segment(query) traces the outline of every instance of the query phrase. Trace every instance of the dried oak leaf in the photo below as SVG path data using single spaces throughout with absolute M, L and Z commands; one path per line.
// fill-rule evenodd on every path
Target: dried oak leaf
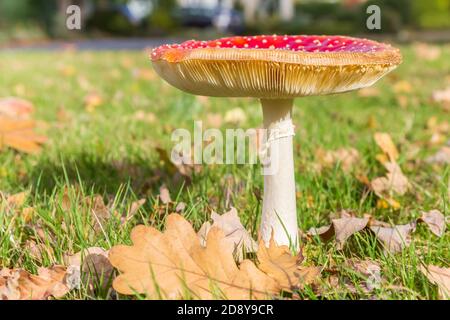
M 18 151 L 33 154 L 38 153 L 41 149 L 41 144 L 47 141 L 46 136 L 38 135 L 34 132 L 35 126 L 35 122 L 32 120 L 17 120 L 0 116 L 0 151 L 5 147 L 9 147 Z
M 38 268 L 38 275 L 33 275 L 22 269 L 4 269 L 0 270 L 0 298 L 3 300 L 44 300 L 50 297 L 60 298 L 70 291 L 71 287 L 66 284 L 66 268 L 62 266 L 54 266 L 50 268 Z
M 437 285 L 440 299 L 446 299 L 444 300 L 450 299 L 450 268 L 442 268 L 437 266 L 431 265 L 425 266 L 421 266 L 420 269 L 422 273 L 426 276 L 431 283 Z
M 437 210 L 432 210 L 427 212 L 422 212 L 422 213 L 421 217 L 416 221 L 426 223 L 429 228 L 436 236 L 441 237 L 443 236 L 446 228 L 446 224 L 444 215 L 439 211 Z
M 303 260 L 301 252 L 296 256 L 293 256 L 286 246 L 277 246 L 272 238 L 267 248 L 262 241 L 259 244 L 259 248 L 257 254 L 258 262 L 259 260 L 258 268 L 274 279 L 280 285 L 282 289 L 287 289 L 296 288 L 301 289 L 305 285 L 311 284 L 319 277 L 321 270 L 317 267 L 306 267 L 300 266 Z
M 329 241 L 334 235 L 336 238 L 337 248 L 342 249 L 347 239 L 352 235 L 364 229 L 367 225 L 370 219 L 366 217 L 362 218 L 355 217 L 349 216 L 340 218 L 336 219 L 332 219 L 331 225 L 318 228 L 311 228 L 307 233 L 313 236 L 317 235 L 321 237 L 324 241 Z
M 392 253 L 400 252 L 404 247 L 408 247 L 411 242 L 411 233 L 415 230 L 416 226 L 416 222 L 412 222 L 404 225 L 396 225 L 392 227 L 370 226 L 370 228 L 374 233 L 378 239 L 382 242 L 386 250 Z
M 221 215 L 220 215 L 213 211 L 211 217 L 214 223 L 206 222 L 204 223 L 198 232 L 198 237 L 199 235 L 201 243 L 204 247 L 206 244 L 207 236 L 212 227 L 216 227 L 222 230 L 225 235 L 225 240 L 230 242 L 233 246 L 235 256 L 239 262 L 244 259 L 244 253 L 256 252 L 258 250 L 258 246 L 249 233 L 242 224 L 240 220 L 236 209 L 233 206 L 229 211 Z
M 109 257 L 111 264 L 122 272 L 113 282 L 114 289 L 120 293 L 130 295 L 138 293 L 144 294 L 149 298 L 165 298 L 174 299 L 188 296 L 199 299 L 210 299 L 214 297 L 224 297 L 232 299 L 263 299 L 278 293 L 282 290 L 291 290 L 291 287 L 283 288 L 286 283 L 293 284 L 298 284 L 302 279 L 291 279 L 287 282 L 282 279 L 276 279 L 279 273 L 274 270 L 274 265 L 281 267 L 287 262 L 297 261 L 296 257 L 291 256 L 291 260 L 284 261 L 285 256 L 277 254 L 275 258 L 280 258 L 282 262 L 269 260 L 275 257 L 268 254 L 262 254 L 260 263 L 264 265 L 264 271 L 260 269 L 250 260 L 244 260 L 238 266 L 233 257 L 233 246 L 225 238 L 223 231 L 215 227 L 211 228 L 207 236 L 206 246 L 202 246 L 197 235 L 190 224 L 181 216 L 177 214 L 172 214 L 167 217 L 166 230 L 161 232 L 151 227 L 139 226 L 133 229 L 131 236 L 132 246 L 121 245 L 113 247 L 110 251 Z M 292 272 L 287 272 L 282 275 L 288 277 L 292 276 Z M 288 248 L 284 246 L 284 253 L 290 254 Z M 273 277 L 269 276 L 267 272 L 271 272 Z

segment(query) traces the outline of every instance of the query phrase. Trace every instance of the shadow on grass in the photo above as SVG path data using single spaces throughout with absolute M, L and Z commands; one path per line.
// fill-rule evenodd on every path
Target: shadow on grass
M 139 159 L 132 161 L 125 159 L 107 161 L 107 160 L 85 153 L 80 153 L 68 159 L 62 159 L 58 161 L 53 161 L 43 158 L 34 166 L 25 183 L 30 184 L 36 191 L 50 193 L 56 188 L 62 187 L 66 185 L 81 185 L 85 189 L 95 193 L 104 194 L 114 194 L 118 190 L 125 185 L 129 185 L 137 197 L 152 194 L 156 194 L 159 187 L 164 184 L 176 190 L 180 188 L 185 183 L 190 183 L 189 178 L 178 174 L 172 168 L 157 162 L 150 163 L 147 159 Z

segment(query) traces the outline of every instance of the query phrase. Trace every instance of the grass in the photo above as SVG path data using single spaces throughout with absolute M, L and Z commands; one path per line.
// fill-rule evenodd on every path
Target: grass
M 0 97 L 15 95 L 31 100 L 36 106 L 36 118 L 45 122 L 45 132 L 50 138 L 40 155 L 26 155 L 7 150 L 0 151 L 0 190 L 11 194 L 27 190 L 31 192 L 26 204 L 37 209 L 30 222 L 22 216 L 0 211 L 0 267 L 20 267 L 35 272 L 40 265 L 62 264 L 64 256 L 92 246 L 107 248 L 119 243 L 129 243 L 129 234 L 134 225 L 143 223 L 163 228 L 165 216 L 171 211 L 157 202 L 158 189 L 164 183 L 170 188 L 172 199 L 187 203 L 184 215 L 197 228 L 208 219 L 211 211 L 224 212 L 230 204 L 236 207 L 244 224 L 256 238 L 261 207 L 262 178 L 258 167 L 247 165 L 205 166 L 187 182 L 177 181 L 155 151 L 155 146 L 171 150 L 170 134 L 175 127 L 192 129 L 194 120 L 207 119 L 208 114 L 217 113 L 223 116 L 230 107 L 241 107 L 249 117 L 242 127 L 258 127 L 263 117 L 257 100 L 214 98 L 203 100 L 179 91 L 167 85 L 152 73 L 150 63 L 144 52 L 67 52 L 0 52 Z M 329 223 L 329 215 L 343 209 L 351 209 L 359 215 L 369 213 L 378 219 L 394 223 L 406 223 L 418 217 L 422 210 L 437 209 L 448 216 L 449 167 L 426 164 L 424 158 L 435 153 L 439 146 L 426 144 L 432 136 L 426 122 L 433 116 L 440 121 L 449 120 L 449 114 L 429 100 L 433 90 L 446 88 L 450 81 L 450 46 L 445 46 L 440 59 L 428 62 L 419 60 L 410 47 L 403 47 L 404 63 L 395 71 L 377 84 L 381 94 L 375 97 L 361 97 L 355 92 L 338 95 L 297 99 L 294 111 L 294 121 L 297 126 L 295 141 L 296 181 L 298 194 L 297 207 L 300 230 L 305 230 Z M 333 299 L 373 298 L 378 299 L 437 299 L 437 288 L 427 281 L 418 268 L 422 263 L 448 267 L 450 238 L 448 232 L 440 239 L 423 226 L 419 226 L 410 247 L 395 255 L 384 253 L 372 235 L 363 233 L 354 235 L 342 250 L 337 250 L 334 242 L 323 243 L 316 239 L 303 243 L 308 263 L 340 268 L 340 278 L 356 287 L 356 293 L 344 285 L 328 285 L 331 272 L 324 271 L 322 296 L 310 288 L 300 292 L 300 297 L 310 299 L 328 298 Z M 317 148 L 332 149 L 354 146 L 363 158 L 354 170 L 372 179 L 384 173 L 376 158 L 377 148 L 372 138 L 375 131 L 388 132 L 401 150 L 400 164 L 415 188 L 405 196 L 397 198 L 401 206 L 399 210 L 376 207 L 377 200 L 352 173 L 345 173 L 339 167 L 317 171 L 313 170 Z M 99 232 L 93 226 L 88 208 L 74 206 L 69 211 L 61 206 L 66 193 L 73 204 L 81 197 L 99 194 L 107 201 L 112 201 L 117 212 L 126 212 L 133 201 L 144 197 L 148 201 L 133 219 L 122 226 L 117 218 L 111 218 Z M 380 263 L 384 280 L 380 288 L 368 295 L 359 289 L 360 276 L 344 265 L 346 260 L 357 257 L 374 259 Z M 113 298 L 108 288 L 92 294 L 85 287 L 71 292 L 66 298 L 93 299 Z M 37 259 L 24 244 L 31 239 L 52 248 L 53 252 Z M 84 99 L 90 92 L 96 92 L 102 97 L 103 103 L 92 110 L 86 110 Z M 400 94 L 393 89 L 396 83 L 403 80 L 411 84 L 413 92 Z M 136 112 L 153 113 L 154 121 L 137 119 Z M 407 106 L 399 104 L 399 94 L 408 98 Z M 228 185 L 232 199 L 227 199 L 225 190 Z M 232 126 L 224 123 L 221 128 Z

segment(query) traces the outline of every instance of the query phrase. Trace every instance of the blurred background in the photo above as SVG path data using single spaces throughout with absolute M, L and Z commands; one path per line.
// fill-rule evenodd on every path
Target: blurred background
M 97 39 L 126 38 L 140 39 L 189 38 L 211 38 L 231 34 L 348 34 L 361 36 L 370 33 L 371 37 L 390 37 L 400 42 L 420 41 L 448 42 L 450 38 L 450 0 L 0 0 L 0 46 L 5 47 L 41 43 L 52 41 L 79 41 Z M 81 7 L 81 30 L 68 30 L 66 23 L 67 16 L 66 9 L 71 3 Z M 381 30 L 368 30 L 366 26 L 367 6 L 377 4 L 381 10 Z

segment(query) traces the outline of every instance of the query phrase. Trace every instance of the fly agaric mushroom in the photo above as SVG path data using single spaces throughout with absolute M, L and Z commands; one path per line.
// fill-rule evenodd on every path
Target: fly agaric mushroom
M 293 155 L 292 145 L 294 133 L 291 117 L 294 97 L 298 97 L 346 92 L 370 86 L 400 64 L 402 59 L 399 50 L 388 45 L 369 40 L 340 36 L 281 36 L 273 35 L 224 38 L 211 41 L 187 41 L 181 44 L 165 45 L 154 49 L 151 56 L 154 67 L 157 73 L 170 84 L 182 90 L 196 95 L 222 97 L 252 97 L 259 98 L 262 105 L 264 125 L 268 132 L 266 146 L 271 160 L 276 156 L 279 160 L 280 164 L 275 172 L 264 175 L 264 193 L 260 235 L 267 245 L 272 236 L 278 245 L 289 245 L 294 249 L 298 249 L 298 233 Z

